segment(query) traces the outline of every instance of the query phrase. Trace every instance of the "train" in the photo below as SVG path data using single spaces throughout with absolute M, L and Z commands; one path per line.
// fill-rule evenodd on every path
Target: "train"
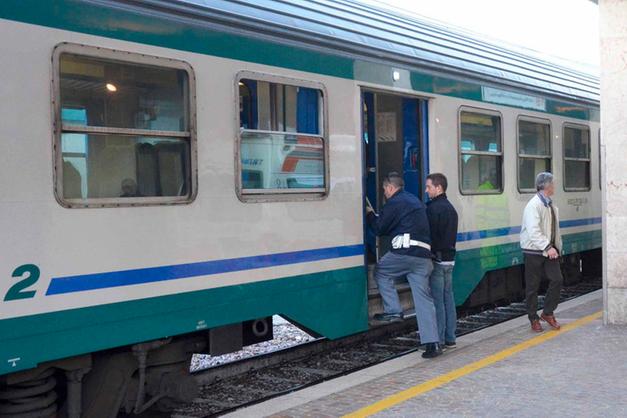
M 524 298 L 522 254 L 518 243 L 522 210 L 535 191 L 534 178 L 540 170 L 555 173 L 564 245 L 564 268 L 568 282 L 599 273 L 601 261 L 601 171 L 598 76 L 593 71 L 440 24 L 348 0 L 143 0 L 7 0 L 0 2 L 0 48 L 3 58 L 0 88 L 0 227 L 5 238 L 0 257 L 0 415 L 117 417 L 118 412 L 140 413 L 151 406 L 193 398 L 195 385 L 188 371 L 192 353 L 222 354 L 272 337 L 272 315 L 280 315 L 312 334 L 334 339 L 367 330 L 378 303 L 371 268 L 386 250 L 386 240 L 374 237 L 364 223 L 365 200 L 379 210 L 384 203 L 380 182 L 390 170 L 403 174 L 407 190 L 425 201 L 424 180 L 429 172 L 443 172 L 449 180 L 448 196 L 460 215 L 454 289 L 459 307 L 480 307 Z

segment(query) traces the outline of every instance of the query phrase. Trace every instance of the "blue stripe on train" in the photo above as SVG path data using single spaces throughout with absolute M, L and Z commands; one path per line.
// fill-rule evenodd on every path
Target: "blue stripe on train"
M 514 226 L 510 227 L 507 227 L 485 230 L 457 233 L 457 241 L 459 242 L 498 237 L 517 234 L 521 231 L 521 226 Z M 601 217 L 591 218 L 560 221 L 560 228 L 566 228 L 573 227 L 596 224 L 600 224 L 603 220 Z
M 49 286 L 46 295 L 52 295 L 148 283 L 240 271 L 323 260 L 363 255 L 364 249 L 363 245 L 344 246 L 248 257 L 175 265 L 119 271 L 73 276 L 52 278 Z
M 266 255 L 165 266 L 110 272 L 52 278 L 49 286 L 46 295 L 53 295 L 132 285 L 233 272 L 300 263 L 363 255 L 364 249 L 363 245 L 344 246 Z M 456 239 L 460 242 L 510 235 L 520 233 L 520 226 L 459 233 Z M 595 224 L 601 223 L 601 218 L 594 218 L 570 220 L 560 222 L 560 227 L 564 228 Z

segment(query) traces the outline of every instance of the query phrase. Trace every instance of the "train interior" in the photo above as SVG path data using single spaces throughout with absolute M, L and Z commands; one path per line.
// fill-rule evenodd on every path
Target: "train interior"
M 370 91 L 362 91 L 363 128 L 362 132 L 364 151 L 363 155 L 364 179 L 364 203 L 369 202 L 378 214 L 385 202 L 382 186 L 383 179 L 390 172 L 397 172 L 403 176 L 406 190 L 423 200 L 424 189 L 423 180 L 428 171 L 427 122 L 427 100 L 414 97 Z M 370 315 L 381 310 L 377 287 L 374 278 L 374 267 L 378 259 L 389 250 L 389 237 L 377 237 L 366 223 L 364 227 L 364 240 L 366 248 L 366 259 L 368 275 L 368 290 Z M 406 280 L 402 279 L 397 284 L 403 308 L 411 308 L 411 294 Z
M 60 60 L 61 115 L 63 127 L 61 138 L 63 173 L 63 198 L 80 200 L 125 197 L 182 196 L 190 194 L 190 168 L 187 163 L 190 151 L 188 142 L 180 139 L 180 133 L 187 131 L 189 122 L 186 117 L 187 75 L 183 70 L 155 68 L 142 65 L 114 62 L 96 58 L 62 54 Z M 112 127 L 116 129 L 116 134 L 106 130 Z M 158 134 L 164 131 L 172 135 Z M 124 136 L 117 131 L 125 131 Z

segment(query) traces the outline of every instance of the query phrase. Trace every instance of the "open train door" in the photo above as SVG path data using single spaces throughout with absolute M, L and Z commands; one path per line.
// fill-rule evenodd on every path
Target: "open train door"
M 363 153 L 364 205 L 367 198 L 378 213 L 385 202 L 382 186 L 383 180 L 388 173 L 394 171 L 402 175 L 405 182 L 405 190 L 423 199 L 425 177 L 428 173 L 428 131 L 427 120 L 428 100 L 419 98 L 367 90 L 362 90 L 362 117 L 363 121 L 362 134 L 364 151 Z M 375 298 L 379 295 L 372 273 L 377 260 L 389 250 L 389 237 L 377 238 L 368 226 L 364 224 L 364 239 L 366 251 L 366 261 L 369 273 L 368 288 L 370 298 Z M 400 283 L 401 288 L 407 286 Z

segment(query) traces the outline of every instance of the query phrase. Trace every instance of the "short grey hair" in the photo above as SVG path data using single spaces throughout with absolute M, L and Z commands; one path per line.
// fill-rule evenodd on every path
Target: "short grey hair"
M 542 172 L 537 175 L 535 183 L 537 191 L 539 191 L 544 190 L 547 185 L 554 182 L 553 181 L 554 177 L 551 173 L 547 172 Z
M 400 189 L 404 188 L 404 180 L 402 176 L 397 172 L 392 172 L 388 173 L 386 177 L 383 180 L 383 184 L 390 184 L 392 185 L 396 188 Z

